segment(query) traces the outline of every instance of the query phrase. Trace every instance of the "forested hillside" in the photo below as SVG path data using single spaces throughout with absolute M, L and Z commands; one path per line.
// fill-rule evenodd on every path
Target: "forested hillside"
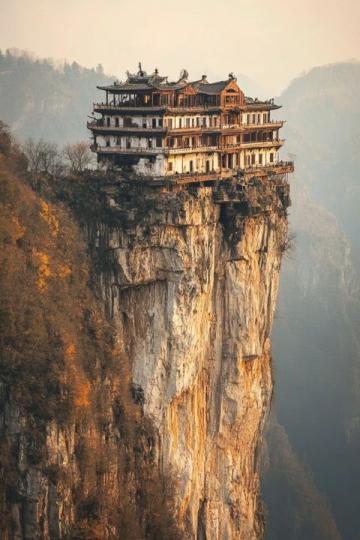
M 55 142 L 61 145 L 89 139 L 86 127 L 87 115 L 92 113 L 92 104 L 100 95 L 96 85 L 109 84 L 115 79 L 105 75 L 100 65 L 95 69 L 87 69 L 74 62 L 70 64 L 64 63 L 61 67 L 57 67 L 49 60 L 35 60 L 24 54 L 18 55 L 7 51 L 0 54 L 0 119 L 10 125 L 15 136 L 20 140 L 24 140 L 30 137 L 37 139 L 43 138 L 51 142 Z
M 127 358 L 119 343 L 115 343 L 112 326 L 105 317 L 91 275 L 92 270 L 83 232 L 68 209 L 58 202 L 66 179 L 43 177 L 41 195 L 30 188 L 34 183 L 27 171 L 26 157 L 14 142 L 5 126 L 0 124 L 0 481 L 0 538 L 6 540 L 17 538 L 60 538 L 94 540 L 104 538 L 104 530 L 113 538 L 142 539 L 179 538 L 174 519 L 170 480 L 159 473 L 151 442 L 156 435 L 149 421 L 144 419 L 140 404 L 134 401 Z M 68 179 L 70 185 L 87 184 L 85 175 Z

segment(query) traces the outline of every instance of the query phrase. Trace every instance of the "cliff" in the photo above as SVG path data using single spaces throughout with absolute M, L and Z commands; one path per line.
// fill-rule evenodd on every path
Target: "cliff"
M 3 539 L 68 538 L 143 538 L 254 539 L 262 536 L 263 524 L 259 494 L 258 449 L 272 391 L 270 334 L 277 293 L 281 256 L 287 244 L 288 184 L 281 178 L 226 181 L 212 187 L 181 187 L 90 178 L 55 186 L 51 201 L 34 195 L 1 161 L 2 244 L 0 285 L 2 293 L 1 388 L 1 432 L 0 493 L 1 531 Z M 65 199 L 86 231 L 91 259 L 87 259 L 80 229 L 63 206 L 54 200 Z
M 259 497 L 258 450 L 265 415 L 269 406 L 272 389 L 270 349 L 270 334 L 277 293 L 282 251 L 286 248 L 288 189 L 285 180 L 223 182 L 215 188 L 210 187 L 183 189 L 149 188 L 147 183 L 104 187 L 106 202 L 106 218 L 88 220 L 90 243 L 98 260 L 98 276 L 108 314 L 114 322 L 117 336 L 131 361 L 133 384 L 143 404 L 145 416 L 151 418 L 158 431 L 157 449 L 161 466 L 167 473 L 169 469 L 177 476 L 178 518 L 190 539 L 260 538 L 263 527 Z

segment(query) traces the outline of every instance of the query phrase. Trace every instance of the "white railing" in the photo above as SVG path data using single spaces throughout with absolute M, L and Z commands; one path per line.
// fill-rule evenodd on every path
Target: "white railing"
M 209 152 L 213 152 L 219 150 L 219 147 L 215 146 L 198 146 L 193 147 L 189 147 L 183 148 L 185 147 L 177 148 L 178 147 L 171 148 L 167 147 L 165 150 L 166 153 L 171 155 L 176 154 L 188 153 Z
M 274 139 L 272 140 L 260 141 L 242 142 L 240 146 L 244 149 L 261 148 L 267 148 L 272 147 L 281 146 L 285 143 L 285 139 Z
M 159 154 L 164 153 L 164 148 L 159 147 L 151 148 L 134 147 L 128 148 L 123 147 L 119 146 L 101 146 L 97 145 L 94 151 L 101 153 L 111 153 L 134 154 Z

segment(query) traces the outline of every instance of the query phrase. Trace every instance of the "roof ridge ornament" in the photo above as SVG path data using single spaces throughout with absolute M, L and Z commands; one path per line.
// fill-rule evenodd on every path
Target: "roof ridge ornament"
M 187 70 L 186 69 L 182 69 L 180 73 L 180 77 L 178 82 L 183 81 L 187 81 L 189 77 L 189 74 Z
M 235 77 L 233 72 L 230 72 L 228 76 L 230 81 L 232 81 L 236 82 L 237 80 L 237 78 Z
M 141 77 L 145 76 L 144 75 L 144 71 L 142 69 L 142 65 L 140 61 L 138 64 L 138 67 L 139 68 L 138 75 Z

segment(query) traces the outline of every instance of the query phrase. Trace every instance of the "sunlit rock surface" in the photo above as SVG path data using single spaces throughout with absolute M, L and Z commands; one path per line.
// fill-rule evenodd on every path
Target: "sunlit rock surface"
M 216 188 L 202 188 L 175 192 L 135 187 L 124 190 L 108 189 L 108 203 L 112 216 L 108 223 L 89 224 L 90 242 L 102 268 L 99 272 L 106 308 L 116 325 L 117 336 L 131 359 L 134 388 L 143 405 L 145 414 L 153 420 L 158 430 L 157 451 L 161 467 L 174 473 L 177 479 L 178 516 L 187 537 L 202 539 L 253 539 L 261 537 L 263 526 L 259 496 L 258 453 L 264 419 L 269 407 L 272 389 L 270 349 L 270 334 L 277 294 L 282 251 L 286 248 L 288 191 L 287 183 L 274 180 L 247 185 L 243 194 L 236 202 L 217 203 Z

